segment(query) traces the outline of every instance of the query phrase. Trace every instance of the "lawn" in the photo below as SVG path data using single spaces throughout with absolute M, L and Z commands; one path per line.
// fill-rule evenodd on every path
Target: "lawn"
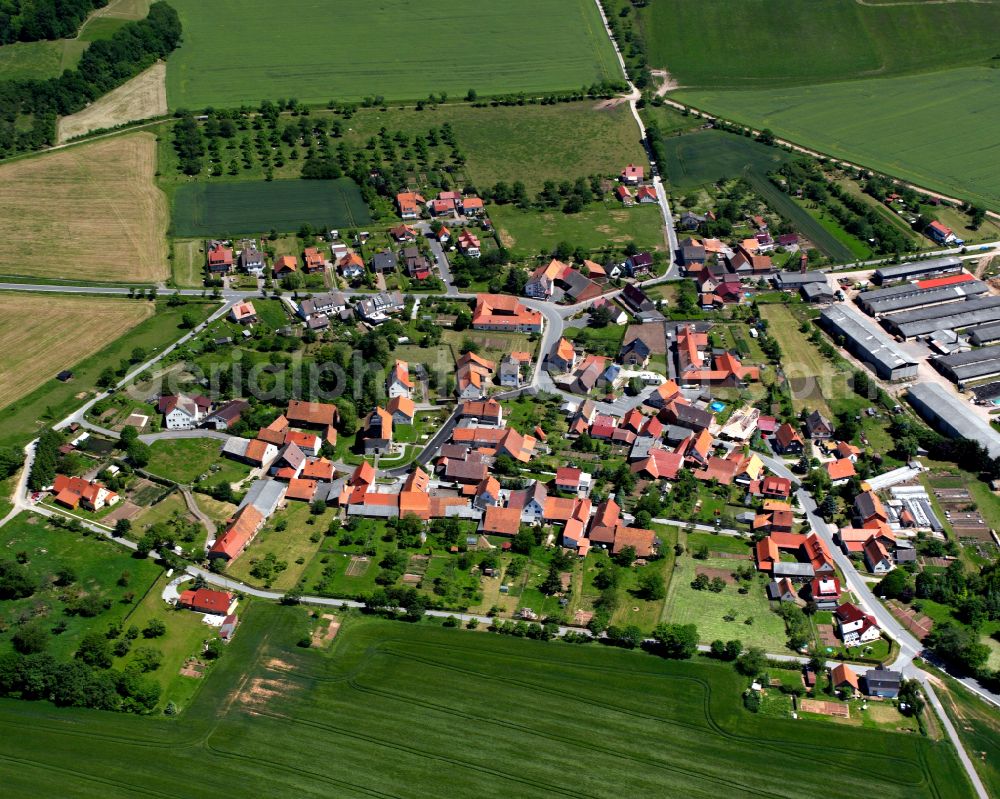
M 786 635 L 783 621 L 771 609 L 765 590 L 765 583 L 756 577 L 750 584 L 748 594 L 738 594 L 736 584 L 727 584 L 721 593 L 692 589 L 691 584 L 699 570 L 724 570 L 730 572 L 749 562 L 725 558 L 711 557 L 699 560 L 686 553 L 677 560 L 670 586 L 664 611 L 665 620 L 672 623 L 692 623 L 697 625 L 701 641 L 706 644 L 716 639 L 739 639 L 747 646 L 757 646 L 773 653 L 786 652 Z M 724 619 L 728 614 L 734 617 L 731 622 Z
M 210 4 L 195 0 L 174 0 L 184 29 L 184 41 L 168 60 L 167 93 L 171 108 L 232 107 L 282 97 L 294 97 L 305 103 L 324 103 L 331 99 L 355 101 L 367 96 L 383 95 L 390 100 L 425 98 L 431 93 L 463 97 L 471 86 L 482 96 L 511 93 L 574 90 L 601 80 L 621 80 L 622 74 L 593 0 L 484 0 L 468 7 L 432 0 L 415 7 L 405 0 L 384 0 L 376 6 L 362 0 L 341 0 L 333 7 L 318 0 L 295 0 L 279 5 L 263 0 L 219 0 Z M 219 29 L 239 19 L 241 35 L 218 37 Z
M 199 320 L 207 316 L 214 307 L 206 303 L 192 303 L 171 307 L 163 300 L 156 304 L 156 313 L 95 353 L 91 347 L 89 355 L 80 354 L 85 359 L 71 365 L 74 377 L 66 383 L 55 380 L 55 370 L 47 369 L 45 373 L 46 380 L 29 394 L 4 408 L 4 424 L 0 432 L 0 444 L 24 443 L 32 437 L 41 424 L 57 420 L 82 403 L 94 389 L 101 371 L 108 366 L 117 367 L 120 361 L 129 357 L 134 348 L 141 347 L 151 354 L 179 338 L 184 332 L 179 326 L 184 314 L 191 314 Z M 77 339 L 65 337 L 60 341 L 60 347 L 75 347 Z M 88 331 L 93 332 L 100 329 L 102 323 L 88 322 Z M 63 302 L 61 298 L 48 300 L 48 308 Z M 138 306 L 153 305 L 145 301 L 130 301 Z M 117 301 L 100 301 L 130 303 L 125 299 Z M 12 362 L 12 356 L 8 354 L 5 361 Z M 49 327 L 59 326 L 50 320 Z
M 223 459 L 220 455 L 221 442 L 213 438 L 181 438 L 155 441 L 150 447 L 150 458 L 147 469 L 152 474 L 183 484 L 192 484 L 205 474 L 207 482 L 216 483 L 224 481 L 237 483 L 249 474 L 250 468 L 231 459 Z
M 23 552 L 26 562 L 23 567 L 39 586 L 31 596 L 21 599 L 0 601 L 0 653 L 10 649 L 10 637 L 21 619 L 36 620 L 51 631 L 45 650 L 60 660 L 69 658 L 84 635 L 95 628 L 104 629 L 111 623 L 120 622 L 143 597 L 162 570 L 151 561 L 135 559 L 125 550 L 103 539 L 52 527 L 41 517 L 22 513 L 0 529 L 0 540 L 3 544 L 3 559 L 13 559 Z M 94 595 L 108 602 L 108 607 L 91 617 L 66 612 L 68 601 Z M 53 584 L 55 576 L 62 567 L 71 569 L 75 577 L 65 588 Z M 118 584 L 124 574 L 126 586 Z M 65 629 L 57 633 L 58 626 L 65 625 Z
M 6 293 L 0 296 L 0 338 L 4 343 L 3 353 L 0 357 L 0 407 L 8 405 L 30 393 L 58 373 L 105 346 L 153 315 L 153 303 L 114 299 L 83 298 L 70 296 Z M 87 335 L 76 335 L 85 328 Z
M 761 306 L 761 315 L 769 324 L 768 332 L 777 340 L 782 352 L 782 369 L 790 384 L 792 399 L 796 411 L 806 408 L 810 410 L 819 410 L 829 418 L 831 411 L 827 399 L 836 396 L 834 388 L 845 390 L 842 380 L 834 380 L 842 375 L 799 330 L 800 321 L 785 304 L 768 304 Z
M 155 283 L 168 277 L 166 234 L 169 210 L 165 197 L 152 181 L 157 168 L 155 138 L 151 133 L 140 132 L 79 145 L 0 165 L 0 204 L 4 218 L 4 246 L 0 250 L 0 274 L 95 282 Z
M 172 234 L 183 237 L 243 235 L 273 229 L 284 232 L 296 230 L 305 222 L 321 230 L 366 225 L 371 222 L 371 217 L 357 185 L 349 177 L 336 180 L 310 181 L 292 180 L 225 182 L 214 183 L 192 182 L 179 185 L 173 195 Z
M 1000 209 L 1000 161 L 984 155 L 994 143 L 989 131 L 1000 125 L 1000 108 L 994 100 L 1000 90 L 1000 73 L 994 69 L 974 67 L 909 76 L 824 84 L 819 86 L 762 89 L 718 90 L 690 90 L 677 92 L 676 99 L 756 127 L 768 127 L 777 135 L 835 157 L 843 158 L 950 195 Z M 960 8 L 959 4 L 948 4 L 949 14 Z M 941 149 L 940 142 L 947 141 L 948 147 Z M 1000 6 L 988 6 L 1000 13 Z
M 524 255 L 550 254 L 558 243 L 567 242 L 574 247 L 582 247 L 595 254 L 614 249 L 620 250 L 625 244 L 634 243 L 642 249 L 665 249 L 660 208 L 653 203 L 624 209 L 617 201 L 611 199 L 587 205 L 580 213 L 567 214 L 558 209 L 544 212 L 522 210 L 513 205 L 491 207 L 491 218 L 503 244 L 516 253 Z
M 203 239 L 178 239 L 173 241 L 172 279 L 173 284 L 179 287 L 199 287 L 204 284 L 205 256 Z
M 124 621 L 123 627 L 135 626 L 142 631 L 154 617 L 165 623 L 166 631 L 163 636 L 151 639 L 140 636 L 133 642 L 130 652 L 122 657 L 116 657 L 113 668 L 123 669 L 134 659 L 138 648 L 149 647 L 162 653 L 162 664 L 149 674 L 162 688 L 158 707 L 163 708 L 169 702 L 174 702 L 180 709 L 185 707 L 202 684 L 202 679 L 180 675 L 180 669 L 186 660 L 201 653 L 205 641 L 216 636 L 215 629 L 204 623 L 202 614 L 169 606 L 162 600 L 162 592 L 170 579 L 162 572 L 143 600 Z M 184 583 L 180 589 L 190 588 L 192 583 Z
M 227 573 L 235 579 L 280 590 L 288 590 L 295 586 L 318 550 L 323 536 L 334 516 L 333 510 L 327 509 L 322 515 L 314 516 L 308 503 L 297 501 L 289 501 L 285 509 L 274 516 L 244 554 L 227 568 Z M 255 577 L 251 572 L 255 562 L 262 559 L 269 553 L 273 553 L 279 561 L 284 561 L 288 566 L 275 574 L 271 580 Z M 286 525 L 284 529 L 278 529 L 282 522 Z
M 320 796 L 516 796 L 526 798 L 560 796 L 674 795 L 702 799 L 721 796 L 824 796 L 838 799 L 857 796 L 857 774 L 865 774 L 865 790 L 885 799 L 951 799 L 970 795 L 951 746 L 917 736 L 750 715 L 739 706 L 744 682 L 730 666 L 706 662 L 668 662 L 640 652 L 532 641 L 442 628 L 437 623 L 405 624 L 348 616 L 329 650 L 304 650 L 295 645 L 313 626 L 305 610 L 254 603 L 243 615 L 243 624 L 187 711 L 172 721 L 51 708 L 41 703 L 1 702 L 0 778 L 10 796 L 133 797 L 137 792 L 204 797 L 233 795 L 234 784 L 253 786 L 253 793 L 278 799 Z M 567 752 L 586 753 L 566 768 Z M 318 762 L 318 750 L 332 753 Z M 835 761 L 837 769 L 816 768 Z
M 799 85 L 927 71 L 987 62 L 996 55 L 995 31 L 1000 27 L 1000 7 L 991 3 L 880 2 L 848 0 L 755 0 L 706 0 L 694 3 L 683 0 L 656 0 L 640 13 L 651 66 L 668 68 L 677 82 L 684 87 L 715 88 Z M 719 30 L 753 31 L 753 36 L 717 36 Z M 844 120 L 854 121 L 859 118 L 844 112 Z
M 66 69 L 71 69 L 76 66 L 88 43 L 74 40 L 56 40 L 50 41 L 19 42 L 0 46 L 0 74 L 6 80 L 43 80 L 57 77 Z

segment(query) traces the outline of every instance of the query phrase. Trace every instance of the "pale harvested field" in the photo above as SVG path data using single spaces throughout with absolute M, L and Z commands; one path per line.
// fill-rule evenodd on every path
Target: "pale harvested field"
M 165 86 L 166 64 L 161 61 L 100 98 L 78 113 L 60 118 L 58 125 L 58 142 L 63 143 L 73 138 L 95 130 L 109 129 L 128 122 L 159 116 L 167 112 L 166 90 Z
M 153 314 L 155 304 L 130 302 L 126 300 L 98 299 L 17 294 L 1 294 L 0 299 L 0 340 L 4 345 L 0 353 L 0 407 L 5 407 L 26 395 L 64 369 L 69 368 L 121 336 L 140 322 Z
M 139 132 L 80 145 L 0 166 L 0 216 L 3 220 L 4 240 L 0 252 L 0 274 L 99 281 L 158 282 L 169 275 L 165 239 L 169 213 L 167 199 L 154 183 L 156 167 L 156 141 L 151 133 Z

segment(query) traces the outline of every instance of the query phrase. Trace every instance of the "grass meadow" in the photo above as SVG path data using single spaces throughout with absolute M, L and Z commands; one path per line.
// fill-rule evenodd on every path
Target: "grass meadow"
M 212 797 L 255 794 L 273 797 L 469 796 L 514 795 L 518 797 L 656 795 L 670 794 L 700 799 L 728 796 L 823 795 L 834 799 L 857 796 L 857 774 L 864 774 L 866 791 L 887 799 L 951 798 L 971 795 L 951 748 L 917 736 L 844 728 L 826 722 L 755 717 L 742 710 L 738 696 L 744 684 L 730 667 L 707 662 L 667 662 L 643 653 L 513 639 L 441 628 L 429 622 L 412 625 L 349 616 L 329 649 L 300 650 L 293 644 L 312 629 L 303 609 L 256 604 L 242 610 L 243 624 L 187 710 L 174 721 L 54 709 L 41 703 L 0 702 L 0 721 L 7 732 L 0 741 L 0 777 L 9 796 L 37 795 L 131 797 L 137 794 Z
M 666 67 L 681 86 L 705 88 L 803 85 L 813 83 L 904 74 L 985 63 L 997 55 L 995 32 L 1000 26 L 1000 5 L 993 3 L 880 2 L 847 0 L 718 0 L 656 0 L 639 13 L 652 67 Z
M 341 0 L 333 5 L 316 0 L 295 0 L 279 5 L 264 0 L 219 0 L 210 4 L 197 0 L 174 0 L 184 28 L 184 42 L 168 61 L 167 89 L 170 108 L 230 107 L 286 96 L 313 103 L 381 95 L 391 100 L 424 98 L 430 93 L 458 96 L 473 88 L 481 95 L 575 89 L 602 80 L 623 77 L 593 0 L 485 0 L 465 7 L 434 0 L 415 5 L 404 0 L 386 0 L 374 5 L 363 0 Z M 218 35 L 238 22 L 238 35 Z
M 1000 123 L 1000 106 L 994 101 L 1000 91 L 1000 70 L 983 68 L 967 68 L 909 76 L 834 83 L 805 87 L 727 90 L 687 90 L 676 93 L 676 99 L 746 124 L 772 129 L 776 135 L 835 157 L 844 158 L 962 199 L 1000 209 L 1000 159 L 988 155 L 996 140 L 992 133 Z
M 272 229 L 284 232 L 296 230 L 305 222 L 322 229 L 360 226 L 370 224 L 371 217 L 357 185 L 349 177 L 336 180 L 311 181 L 288 180 L 216 183 L 194 182 L 181 185 L 174 191 L 172 227 L 175 235 L 182 237 L 252 234 Z

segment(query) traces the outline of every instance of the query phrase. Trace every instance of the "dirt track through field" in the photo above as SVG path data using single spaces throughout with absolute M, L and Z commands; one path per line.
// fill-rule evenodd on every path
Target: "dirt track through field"
M 91 299 L 3 293 L 0 297 L 0 340 L 4 344 L 0 357 L 0 407 L 4 407 L 29 393 L 40 385 L 122 335 L 153 313 L 153 303 L 107 299 Z
M 94 102 L 82 110 L 59 120 L 57 142 L 62 143 L 91 131 L 113 128 L 128 122 L 159 116 L 167 112 L 165 80 L 166 76 L 166 64 L 161 62 L 156 64 Z
M 139 132 L 70 147 L 0 166 L 0 207 L 3 219 L 4 245 L 0 250 L 0 274 L 96 281 L 158 282 L 167 276 L 166 239 L 169 206 L 163 193 L 153 184 L 156 167 L 156 140 L 151 133 Z

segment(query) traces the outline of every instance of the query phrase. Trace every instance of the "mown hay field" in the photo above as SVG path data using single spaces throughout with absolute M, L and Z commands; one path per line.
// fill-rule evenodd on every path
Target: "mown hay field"
M 575 89 L 603 79 L 622 79 L 621 71 L 593 0 L 486 0 L 464 5 L 432 0 L 414 4 L 408 0 L 336 0 L 288 0 L 282 4 L 264 0 L 173 0 L 184 27 L 184 43 L 169 59 L 167 85 L 170 108 L 202 108 L 209 105 L 229 107 L 283 97 L 313 103 L 381 95 L 391 100 L 418 99 L 444 91 L 455 97 L 474 87 L 481 95 L 522 91 L 531 92 Z M 219 35 L 238 21 L 238 35 Z
M 4 342 L 0 356 L 0 407 L 4 407 L 26 395 L 62 370 L 67 369 L 125 333 L 154 312 L 154 304 L 114 299 L 100 299 L 0 293 L 0 341 Z
M 4 245 L 0 250 L 0 274 L 84 281 L 150 283 L 167 277 L 166 238 L 168 205 L 162 192 L 153 184 L 156 167 L 155 136 L 140 132 L 96 141 L 0 165 L 0 206 L 3 215 Z
M 557 643 L 544 643 L 443 629 L 430 622 L 414 625 L 348 617 L 329 649 L 299 649 L 294 642 L 310 637 L 311 626 L 303 609 L 243 603 L 240 628 L 194 700 L 178 718 L 163 720 L 55 710 L 43 704 L 0 702 L 0 719 L 6 732 L 0 741 L 0 775 L 8 795 L 104 796 L 109 798 L 142 795 L 310 797 L 554 797 L 683 796 L 692 799 L 821 795 L 835 799 L 857 796 L 857 774 L 865 774 L 866 793 L 888 799 L 946 798 L 971 796 L 953 751 L 945 742 L 815 721 L 757 717 L 743 710 L 739 695 L 745 684 L 730 666 L 706 662 L 668 662 L 643 653 Z
M 968 68 L 911 76 L 825 84 L 819 86 L 729 91 L 682 91 L 673 96 L 696 107 L 760 128 L 769 127 L 776 135 L 835 157 L 843 158 L 946 194 L 1000 209 L 1000 158 L 996 158 L 996 129 L 1000 126 L 1000 69 Z
M 59 119 L 58 126 L 58 141 L 61 143 L 95 130 L 109 129 L 125 123 L 154 117 L 167 113 L 165 82 L 166 64 L 161 62 L 156 64 L 76 113 Z
M 217 236 L 261 233 L 273 229 L 281 232 L 296 231 L 304 222 L 321 229 L 352 227 L 371 223 L 371 216 L 358 186 L 349 177 L 335 180 L 300 180 L 246 181 L 215 183 L 193 182 L 180 185 L 174 193 L 172 231 L 178 237 Z

